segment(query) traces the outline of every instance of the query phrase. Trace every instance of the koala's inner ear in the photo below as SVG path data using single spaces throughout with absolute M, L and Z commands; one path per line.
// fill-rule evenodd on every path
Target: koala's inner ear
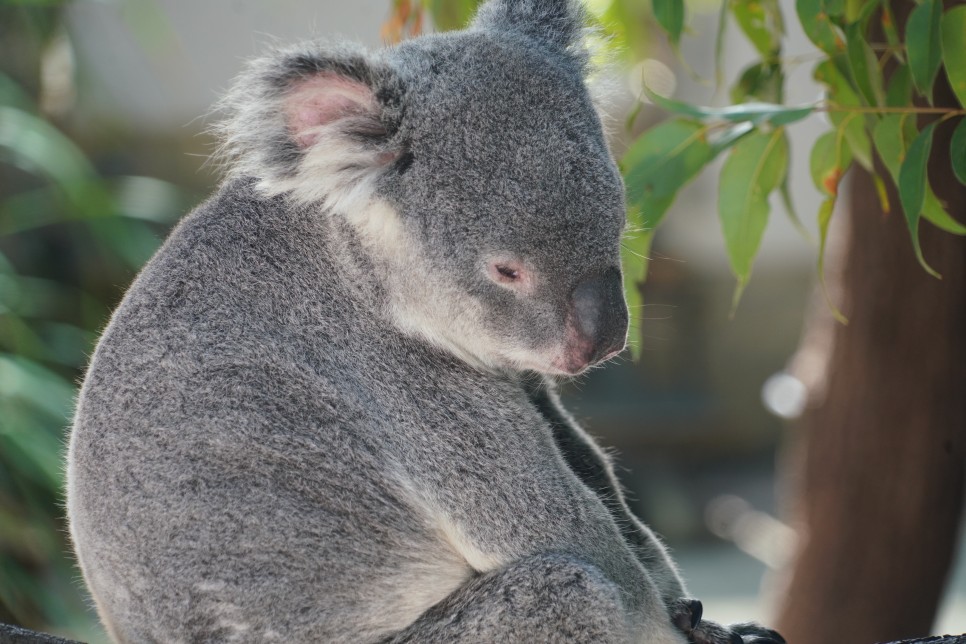
M 349 130 L 367 129 L 371 135 L 385 135 L 385 129 L 380 125 L 378 103 L 370 87 L 363 83 L 334 73 L 324 72 L 297 83 L 285 98 L 284 105 L 286 124 L 293 138 L 299 147 L 305 149 L 315 144 L 331 125 L 344 126 Z

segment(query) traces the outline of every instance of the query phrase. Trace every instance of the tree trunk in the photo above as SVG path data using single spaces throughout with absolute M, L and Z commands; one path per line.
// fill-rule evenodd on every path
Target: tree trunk
M 850 178 L 850 199 L 839 230 L 840 253 L 828 274 L 834 298 L 850 321 L 847 326 L 832 322 L 823 302 L 818 304 L 794 367 L 809 387 L 809 404 L 787 453 L 786 482 L 794 494 L 790 511 L 801 538 L 780 607 L 777 629 L 793 644 L 863 644 L 920 636 L 929 633 L 953 557 L 963 500 L 966 453 L 966 239 L 938 231 L 923 220 L 921 227 L 925 257 L 944 279 L 931 278 L 916 262 L 897 196 L 890 193 L 891 213 L 884 215 L 868 174 L 854 170 Z M 929 172 L 932 185 L 960 221 L 966 211 L 966 192 L 950 172 L 948 141 L 957 118 L 937 129 Z M 943 77 L 937 81 L 936 97 L 938 105 L 954 105 L 954 99 Z

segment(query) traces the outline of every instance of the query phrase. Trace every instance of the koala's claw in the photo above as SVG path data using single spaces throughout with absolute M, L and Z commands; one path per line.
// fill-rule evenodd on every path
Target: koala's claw
M 671 608 L 671 616 L 672 622 L 678 630 L 686 634 L 690 634 L 700 623 L 703 612 L 703 606 L 700 600 L 689 598 L 681 598 L 674 603 Z

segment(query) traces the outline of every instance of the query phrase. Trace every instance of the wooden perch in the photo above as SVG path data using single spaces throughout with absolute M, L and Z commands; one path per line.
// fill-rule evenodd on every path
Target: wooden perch
M 0 623 L 0 644 L 82 644 L 77 641 L 65 639 L 15 626 Z
M 82 644 L 74 640 L 65 639 L 15 626 L 0 623 L 0 644 Z M 882 644 L 966 644 L 966 634 L 956 636 L 947 635 L 943 636 L 934 636 L 918 639 L 910 639 Z

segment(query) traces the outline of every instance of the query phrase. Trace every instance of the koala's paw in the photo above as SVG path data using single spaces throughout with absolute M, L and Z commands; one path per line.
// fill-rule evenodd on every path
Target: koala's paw
M 784 638 L 775 631 L 754 623 L 742 623 L 728 627 L 706 620 L 702 620 L 703 608 L 699 600 L 688 598 L 682 598 L 673 603 L 670 607 L 671 621 L 677 629 L 687 635 L 691 644 L 786 644 Z
M 752 623 L 747 623 L 729 626 L 725 626 L 705 620 L 699 623 L 688 635 L 692 644 L 786 644 L 784 638 L 775 631 Z

